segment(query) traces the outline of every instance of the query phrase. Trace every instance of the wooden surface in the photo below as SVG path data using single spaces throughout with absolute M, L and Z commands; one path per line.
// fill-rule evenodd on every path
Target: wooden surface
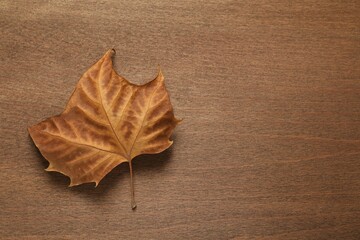
M 278 239 L 360 239 L 360 1 L 141 1 L 9 1 L 0 1 L 0 239 Z M 37 150 L 27 133 L 28 126 L 61 112 L 82 73 L 113 46 L 117 51 L 114 64 L 118 72 L 135 83 L 142 83 L 154 78 L 159 63 L 164 73 L 176 115 L 185 121 L 175 131 L 173 148 L 158 155 L 137 157 L 134 162 L 136 196 L 138 207 L 135 212 L 131 210 L 128 166 L 124 164 L 114 169 L 96 188 L 91 184 L 68 188 L 69 179 L 61 174 L 44 172 L 47 163 Z

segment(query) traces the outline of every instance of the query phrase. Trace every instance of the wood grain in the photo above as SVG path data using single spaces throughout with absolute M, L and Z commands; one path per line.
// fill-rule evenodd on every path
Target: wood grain
M 246 1 L 45 1 L 5 1 L 0 3 L 0 239 L 360 239 L 360 1 Z M 175 133 L 173 147 L 159 155 L 141 156 L 134 160 L 135 188 L 138 207 L 137 211 L 131 211 L 128 167 L 125 163 L 114 169 L 95 189 L 91 184 L 68 189 L 69 179 L 59 174 L 42 171 L 47 165 L 28 136 L 27 127 L 61 112 L 82 73 L 110 48 L 116 48 L 115 67 L 120 74 L 136 83 L 145 83 L 156 75 L 158 63 L 162 66 L 176 115 L 184 120 Z

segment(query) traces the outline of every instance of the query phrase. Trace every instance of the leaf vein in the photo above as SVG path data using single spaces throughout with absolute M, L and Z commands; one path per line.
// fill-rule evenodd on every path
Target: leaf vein
M 131 156 L 131 153 L 136 142 L 139 135 L 143 128 L 146 116 L 148 113 L 150 106 L 150 104 L 154 95 L 157 91 L 160 88 L 161 84 L 158 85 L 156 89 L 155 89 L 151 95 L 151 96 L 147 105 L 147 108 L 144 116 L 142 120 L 141 126 L 133 142 L 129 152 L 128 155 Z
M 127 101 L 127 102 L 120 115 L 120 119 L 119 120 L 117 123 L 115 128 L 116 128 L 117 130 L 118 126 L 123 119 L 124 113 L 130 102 L 132 102 L 131 99 L 136 96 L 137 92 L 138 92 L 139 88 L 135 90 L 131 95 Z
M 95 163 L 95 166 L 92 167 L 86 171 L 78 177 L 76 177 L 80 180 L 89 173 L 93 171 L 95 169 L 100 166 L 106 161 L 113 156 L 111 156 L 111 155 L 102 160 L 101 161 L 100 163 Z
M 117 152 L 112 151 L 104 149 L 102 149 L 93 145 L 85 144 L 86 143 L 81 143 L 73 141 L 70 140 L 59 135 L 53 134 L 49 132 L 41 130 L 40 131 L 45 133 L 55 138 L 57 138 L 70 143 L 76 145 L 85 146 L 83 147 L 93 148 L 102 151 L 107 152 L 113 154 L 121 155 L 122 157 L 122 154 Z
M 103 104 L 102 97 L 101 89 L 100 84 L 100 79 L 96 79 L 99 81 L 97 81 L 98 89 L 100 97 L 100 104 L 108 121 L 112 131 L 116 138 L 118 143 L 119 143 L 120 147 L 122 148 L 125 153 L 126 151 L 126 150 L 124 146 L 120 141 L 118 136 L 113 127 L 106 110 Z
M 104 126 L 108 127 L 109 125 L 103 122 L 101 122 L 98 120 L 94 118 L 89 114 L 92 114 L 88 112 L 79 106 L 76 106 L 76 108 L 77 108 L 86 116 L 91 120 L 103 126 Z

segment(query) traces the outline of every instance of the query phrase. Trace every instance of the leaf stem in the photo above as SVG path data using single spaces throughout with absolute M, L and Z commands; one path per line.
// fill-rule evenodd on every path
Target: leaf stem
M 131 206 L 133 210 L 137 207 L 135 200 L 134 188 L 133 173 L 132 166 L 132 162 L 130 159 L 129 163 L 130 173 L 131 189 Z

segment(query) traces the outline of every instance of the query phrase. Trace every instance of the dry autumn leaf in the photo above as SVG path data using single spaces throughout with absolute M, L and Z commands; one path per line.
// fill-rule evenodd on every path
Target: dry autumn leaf
M 173 143 L 169 139 L 174 129 L 179 122 L 175 117 L 168 93 L 165 88 L 163 75 L 160 70 L 155 79 L 143 85 L 136 85 L 129 82 L 114 71 L 112 64 L 112 57 L 116 51 L 110 49 L 101 59 L 83 74 L 68 102 L 63 112 L 59 115 L 51 117 L 35 125 L 28 128 L 31 137 L 42 154 L 50 163 L 46 171 L 56 171 L 70 177 L 71 181 L 70 186 L 78 185 L 83 183 L 94 182 L 97 186 L 103 177 L 118 165 L 124 162 L 128 162 L 130 167 L 132 207 L 135 208 L 132 166 L 132 159 L 138 155 L 159 153 L 170 147 Z

